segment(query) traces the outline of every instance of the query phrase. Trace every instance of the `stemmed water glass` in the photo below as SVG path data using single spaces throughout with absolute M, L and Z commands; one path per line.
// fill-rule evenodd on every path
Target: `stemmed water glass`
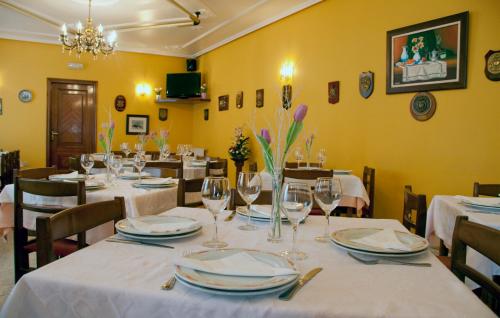
M 136 152 L 136 154 L 143 155 L 144 155 L 144 147 L 142 143 L 136 143 L 134 146 L 134 148 Z
M 238 192 L 242 198 L 247 204 L 247 210 L 248 216 L 247 223 L 238 227 L 239 229 L 248 231 L 252 231 L 257 229 L 256 225 L 251 224 L 251 211 L 250 207 L 251 203 L 257 199 L 261 191 L 262 181 L 259 172 L 240 172 L 238 177 L 237 184 L 237 188 Z
M 167 160 L 170 154 L 170 148 L 168 144 L 164 144 L 160 149 L 160 160 Z
M 112 169 L 114 173 L 116 178 L 119 178 L 120 172 L 120 171 L 122 168 L 123 164 L 122 160 L 122 156 L 118 155 L 114 155 L 111 161 L 111 169 Z
M 146 159 L 144 155 L 137 153 L 134 157 L 134 165 L 138 172 L 139 180 L 139 184 L 142 184 L 142 169 L 145 167 L 146 163 Z
M 214 218 L 215 231 L 211 240 L 203 243 L 203 246 L 211 248 L 222 248 L 227 246 L 228 244 L 218 239 L 217 215 L 225 209 L 230 199 L 230 191 L 229 180 L 224 177 L 206 177 L 204 180 L 201 191 L 203 204 L 212 214 Z
M 338 205 L 341 199 L 342 193 L 341 184 L 339 178 L 331 177 L 323 177 L 317 179 L 315 186 L 314 195 L 316 201 L 325 214 L 326 219 L 326 223 L 323 236 L 319 236 L 315 238 L 317 241 L 324 242 L 329 242 L 329 218 L 331 213 Z
M 91 154 L 82 154 L 80 159 L 80 163 L 82 167 L 85 171 L 86 177 L 84 178 L 88 179 L 88 176 L 94 164 L 94 160 Z
M 326 149 L 322 148 L 318 151 L 317 157 L 319 164 L 320 168 L 324 168 L 323 167 L 326 162 Z
M 300 168 L 300 162 L 304 159 L 304 155 L 301 147 L 296 147 L 294 153 L 295 157 L 297 161 L 297 168 Z
M 302 183 L 286 183 L 283 188 L 281 196 L 281 205 L 288 219 L 292 226 L 293 234 L 292 249 L 284 251 L 281 254 L 294 260 L 302 260 L 307 258 L 307 254 L 296 249 L 296 239 L 298 226 L 309 214 L 312 208 L 312 194 L 310 185 Z
M 131 151 L 130 152 L 129 144 L 126 142 L 124 142 L 120 144 L 120 150 L 125 154 L 125 158 L 128 158 L 129 155 Z

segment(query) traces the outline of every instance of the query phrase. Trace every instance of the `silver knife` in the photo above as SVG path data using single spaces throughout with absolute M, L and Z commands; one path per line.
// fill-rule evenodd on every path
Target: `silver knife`
M 137 241 L 127 240 L 115 238 L 109 238 L 105 240 L 108 242 L 120 243 L 131 244 L 140 245 L 153 246 L 166 248 L 173 249 L 175 248 L 172 246 L 162 244 L 158 243 L 148 243 Z
M 323 269 L 320 267 L 317 268 L 315 268 L 307 273 L 299 279 L 297 283 L 292 287 L 286 291 L 279 295 L 279 299 L 287 301 L 291 299 L 299 289 L 300 289 Z

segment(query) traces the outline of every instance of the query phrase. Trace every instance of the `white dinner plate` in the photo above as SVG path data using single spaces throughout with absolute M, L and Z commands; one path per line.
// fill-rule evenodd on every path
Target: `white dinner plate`
M 402 251 L 391 249 L 381 248 L 363 244 L 352 241 L 375 233 L 383 230 L 376 228 L 350 228 L 337 231 L 330 234 L 331 240 L 336 244 L 347 249 L 362 252 L 376 253 L 378 255 L 386 254 L 390 255 L 413 254 L 418 253 L 427 249 L 429 244 L 427 240 L 417 235 L 411 233 L 398 231 L 394 231 L 400 241 L 411 249 L 411 251 Z
M 464 201 L 461 201 L 462 204 L 470 208 L 480 210 L 485 212 L 496 213 L 500 213 L 500 206 L 487 204 L 482 204 Z
M 146 233 L 137 229 L 132 225 L 128 219 L 123 219 L 117 222 L 115 225 L 116 230 L 120 232 L 125 234 L 137 236 L 158 237 L 177 235 L 188 233 L 199 230 L 202 226 L 197 220 L 190 218 L 177 216 L 159 215 L 150 215 L 146 216 L 141 216 L 134 219 L 150 224 L 171 223 L 181 223 L 185 222 L 192 223 L 192 225 L 181 228 L 174 231 L 169 231 L 150 233 Z
M 200 229 L 190 232 L 182 234 L 177 235 L 161 236 L 155 236 L 137 235 L 133 235 L 129 234 L 119 231 L 117 231 L 120 235 L 128 239 L 141 242 L 141 241 L 146 242 L 160 242 L 173 240 L 190 237 L 200 234 L 202 230 L 200 227 Z
M 365 251 L 351 248 L 342 245 L 335 242 L 335 241 L 331 240 L 332 244 L 333 244 L 341 249 L 352 253 L 370 256 L 373 256 L 379 258 L 385 258 L 383 257 L 392 258 L 398 258 L 413 257 L 427 253 L 427 249 L 423 250 L 419 252 L 407 253 L 381 253 Z
M 334 175 L 348 175 L 352 174 L 352 170 L 346 170 L 336 169 L 333 171 Z
M 192 284 L 186 281 L 182 278 L 176 275 L 176 277 L 180 283 L 190 288 L 196 289 L 196 290 L 215 295 L 230 296 L 238 296 L 242 297 L 257 296 L 284 292 L 286 290 L 290 288 L 297 282 L 298 278 L 285 285 L 267 289 L 254 290 L 246 291 L 236 291 L 224 290 L 218 289 L 206 288 Z
M 51 175 L 47 178 L 50 180 L 55 181 L 66 181 L 64 180 L 72 181 L 76 181 L 85 180 L 86 178 L 87 177 L 83 174 L 79 174 L 74 176 L 68 177 L 70 176 L 66 177 L 63 175 Z
M 270 217 L 268 217 L 262 214 L 257 212 L 251 208 L 252 212 L 251 215 L 251 219 L 260 222 L 268 222 L 270 221 Z M 238 206 L 240 207 L 236 207 L 236 213 L 244 217 L 248 218 L 248 211 L 246 207 L 244 206 Z M 286 222 L 288 222 L 288 220 L 286 216 L 282 216 L 282 220 Z
M 298 274 L 276 276 L 272 277 L 251 277 L 222 275 L 209 273 L 177 265 L 176 268 L 176 276 L 185 281 L 193 285 L 205 288 L 209 288 L 217 290 L 232 291 L 251 291 L 262 290 L 284 286 L 298 279 Z M 273 253 L 246 249 L 216 249 L 214 250 L 209 250 L 193 253 L 184 257 L 190 257 L 201 260 L 210 260 L 219 259 L 240 252 L 245 252 L 251 255 L 257 260 L 273 265 L 295 269 L 294 264 L 290 261 L 283 257 Z
M 132 183 L 132 186 L 136 188 L 154 189 L 161 188 L 168 188 L 177 186 L 177 184 L 175 183 L 170 183 L 154 184 L 150 184 L 143 182 L 145 181 L 144 179 L 142 183 L 136 182 Z
M 120 175 L 121 180 L 122 179 L 129 180 L 135 180 L 139 179 L 139 173 L 137 172 L 128 172 L 130 173 Z M 147 178 L 151 177 L 151 174 L 147 172 L 141 172 L 141 178 Z

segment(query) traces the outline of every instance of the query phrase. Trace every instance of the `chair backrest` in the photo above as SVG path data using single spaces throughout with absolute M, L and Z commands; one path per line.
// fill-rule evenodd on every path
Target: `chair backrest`
M 228 164 L 227 159 L 217 159 L 217 161 L 209 161 L 207 165 L 207 176 L 214 176 L 227 177 L 227 166 Z
M 362 177 L 363 184 L 367 192 L 370 201 L 370 205 L 366 208 L 365 208 L 363 212 L 363 216 L 366 217 L 372 218 L 373 217 L 374 205 L 375 183 L 375 170 L 376 169 L 365 166 L 363 172 L 363 179 Z
M 146 162 L 145 171 L 147 171 L 146 168 L 158 168 L 163 169 L 176 170 L 175 178 L 182 178 L 183 176 L 183 162 L 181 161 L 171 161 L 173 162 L 165 161 L 160 161 L 156 162 Z
M 146 167 L 142 169 L 142 171 L 150 173 L 153 177 L 165 178 L 169 177 L 171 178 L 175 178 L 179 179 L 182 178 L 183 170 L 183 169 L 160 168 L 157 167 Z
M 299 182 L 303 182 L 311 185 L 311 187 L 315 187 L 316 179 L 322 177 L 333 177 L 333 170 L 313 169 L 284 169 L 283 175 L 285 183 L 293 181 Z
M 14 171 L 20 169 L 20 154 L 19 150 L 14 151 L 5 153 L 0 156 L 0 167 L 3 171 L 0 171 L 0 182 L 2 187 L 8 184 L 12 184 L 14 177 Z
M 247 204 L 241 197 L 236 189 L 232 188 L 234 189 L 231 189 L 231 198 L 230 200 L 228 209 L 230 210 L 234 210 L 239 206 L 246 206 Z M 267 205 L 271 205 L 272 203 L 272 191 L 270 190 L 262 190 L 257 198 L 252 204 Z
M 49 263 L 55 260 L 53 249 L 53 241 L 71 236 L 76 234 L 80 235 L 97 226 L 112 221 L 117 222 L 125 217 L 125 206 L 123 197 L 117 197 L 113 200 L 87 204 L 64 210 L 49 217 L 37 217 L 37 266 L 39 267 Z M 79 248 L 84 247 L 85 240 L 79 240 Z
M 205 178 L 195 179 L 191 179 L 187 180 L 180 178 L 178 181 L 178 183 L 177 206 L 196 206 L 202 204 L 202 201 L 197 201 L 187 202 L 186 197 L 186 193 L 197 193 L 201 192 L 201 189 Z
M 160 156 L 160 152 L 158 151 L 146 151 L 145 155 L 149 155 L 151 156 L 151 160 L 159 160 Z
M 469 221 L 467 216 L 457 216 L 453 234 L 451 256 L 451 270 L 460 280 L 464 281 L 466 277 L 472 280 L 476 283 L 481 286 L 481 293 L 480 297 L 498 316 L 500 312 L 500 286 L 494 281 L 466 264 L 466 259 L 467 245 L 498 265 L 500 264 L 500 231 L 493 228 Z
M 487 196 L 496 197 L 500 196 L 500 184 L 481 184 L 475 181 L 473 191 L 473 195 L 474 197 L 483 196 Z
M 249 163 L 249 171 L 252 172 L 258 172 L 258 167 L 257 162 L 252 162 L 254 163 Z
M 426 200 L 426 196 L 421 194 L 416 194 L 412 192 L 412 188 L 410 185 L 406 185 L 404 191 L 403 223 L 403 224 L 409 231 L 413 231 L 420 236 L 425 237 L 426 218 L 427 210 Z
M 293 169 L 297 169 L 299 167 L 298 162 L 286 162 L 285 164 L 285 168 Z M 321 167 L 320 163 L 309 163 L 309 167 Z M 300 167 L 307 167 L 307 163 L 305 162 L 300 162 Z
M 68 162 L 69 166 L 68 166 L 70 170 L 77 171 L 82 174 L 86 172 L 85 171 L 81 165 L 80 161 L 80 157 L 73 156 L 75 157 L 70 157 L 68 158 Z M 94 163 L 95 165 L 95 162 Z

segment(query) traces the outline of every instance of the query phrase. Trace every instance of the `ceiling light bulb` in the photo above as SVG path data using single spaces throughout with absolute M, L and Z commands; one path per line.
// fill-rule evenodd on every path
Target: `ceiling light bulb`
M 79 21 L 78 21 L 77 25 L 77 29 L 80 33 L 82 31 L 83 27 L 82 23 Z
M 103 32 L 103 28 L 102 24 L 99 24 L 98 29 L 98 31 L 101 35 Z
M 63 24 L 61 29 L 63 34 L 63 35 L 67 35 L 67 28 L 66 24 Z
M 113 44 L 115 41 L 116 43 L 117 35 L 116 31 L 112 31 L 108 36 L 108 42 L 111 44 Z

